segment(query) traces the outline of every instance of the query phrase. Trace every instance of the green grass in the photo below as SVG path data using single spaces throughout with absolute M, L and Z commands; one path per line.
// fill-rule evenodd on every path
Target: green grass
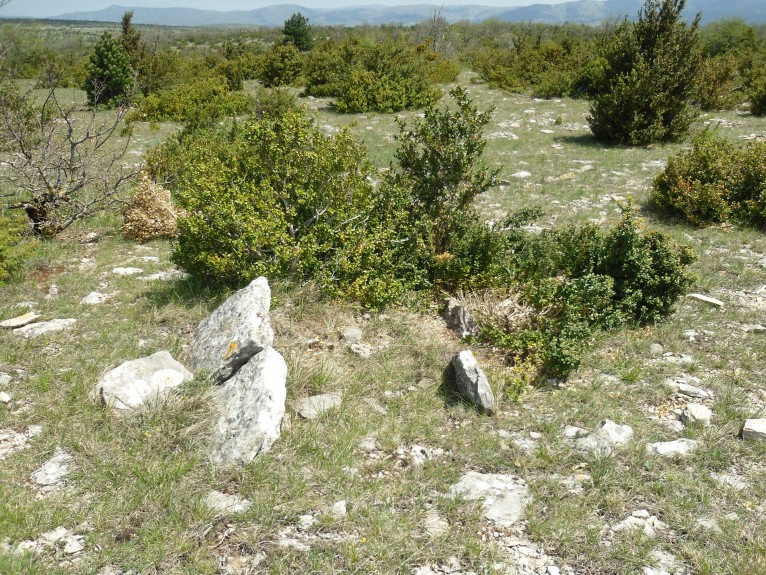
M 645 210 L 652 178 L 684 143 L 633 149 L 604 147 L 589 138 L 586 102 L 566 100 L 537 101 L 474 84 L 465 73 L 460 80 L 481 107 L 496 106 L 489 132 L 513 132 L 519 139 L 492 138 L 485 161 L 501 168 L 502 185 L 478 200 L 478 208 L 491 220 L 507 211 L 542 203 L 544 227 L 591 220 L 615 222 L 619 203 L 613 196 L 632 197 L 650 227 L 662 229 L 697 252 L 695 291 L 717 296 L 727 304 L 721 311 L 687 299 L 667 321 L 638 330 L 625 328 L 593 338 L 580 369 L 561 385 L 527 392 L 518 404 L 501 398 L 502 368 L 487 369 L 502 405 L 491 418 L 451 398 L 439 384 L 451 355 L 465 347 L 433 314 L 394 309 L 370 317 L 352 305 L 325 300 L 312 286 L 273 285 L 275 345 L 288 362 L 288 421 L 274 449 L 242 469 L 212 470 L 205 452 L 211 397 L 204 380 L 185 385 L 174 399 L 130 417 L 112 415 L 86 398 L 101 373 L 123 361 L 166 349 L 183 362 L 194 327 L 226 297 L 201 290 L 189 282 L 147 282 L 110 273 L 114 266 L 135 265 L 150 273 L 169 268 L 171 245 L 165 241 L 139 246 L 121 238 L 119 217 L 108 214 L 68 231 L 63 238 L 41 243 L 21 282 L 0 288 L 0 319 L 24 313 L 17 302 L 34 301 L 44 319 L 74 317 L 79 320 L 72 331 L 30 340 L 0 331 L 0 370 L 12 374 L 10 407 L 0 406 L 0 429 L 22 430 L 34 423 L 45 427 L 27 448 L 0 462 L 0 538 L 13 546 L 62 525 L 86 536 L 85 553 L 74 563 L 48 552 L 36 558 L 0 554 L 2 573 L 93 573 L 110 564 L 141 573 L 216 573 L 216 555 L 262 556 L 258 569 L 271 573 L 408 573 L 426 563 L 444 564 L 456 556 L 464 569 L 489 574 L 505 554 L 480 536 L 484 526 L 479 504 L 448 497 L 448 490 L 466 470 L 518 474 L 529 482 L 533 497 L 527 512 L 526 533 L 551 556 L 583 573 L 641 573 L 653 549 L 669 551 L 693 573 L 738 574 L 766 572 L 765 446 L 736 438 L 744 417 L 764 416 L 766 400 L 762 397 L 766 337 L 741 331 L 740 324 L 759 322 L 763 311 L 743 308 L 729 294 L 766 285 L 758 260 L 766 253 L 766 238 L 756 230 L 727 227 L 694 229 Z M 664 380 L 685 373 L 696 376 L 712 392 L 713 426 L 674 433 L 656 418 L 680 403 Z M 366 142 L 374 165 L 384 169 L 393 159 L 395 123 L 390 115 L 338 115 L 314 99 L 319 125 L 346 126 Z M 605 418 L 633 426 L 635 439 L 608 459 L 579 454 L 560 434 L 565 424 L 594 429 Z M 60 446 L 75 458 L 66 492 L 40 499 L 27 478 Z M 653 539 L 623 532 L 606 546 L 601 532 L 639 509 L 647 509 L 671 527 Z M 292 408 L 301 396 L 322 392 L 342 393 L 343 406 L 314 421 L 301 420 Z M 686 460 L 667 460 L 646 454 L 645 444 L 683 436 L 703 441 L 703 447 Z M 210 489 L 239 494 L 253 503 L 245 514 L 218 518 L 200 502 Z M 293 528 L 305 513 L 319 520 L 309 531 L 309 552 L 276 545 L 283 530 Z M 351 354 L 340 339 L 341 327 L 357 324 L 377 350 L 368 361 Z M 395 451 L 416 444 L 446 452 L 418 469 L 402 464 Z M 763 129 L 757 119 L 726 112 L 714 115 L 734 122 L 718 131 L 733 139 Z M 136 126 L 135 151 L 157 143 L 176 126 Z M 496 430 L 542 433 L 536 448 L 527 453 L 495 434 Z M 448 533 L 434 538 L 424 533 L 423 522 L 428 509 L 437 509 L 450 525 Z M 677 365 L 650 355 L 654 342 L 671 352 L 692 355 L 693 365 Z M 592 476 L 579 493 L 570 493 L 557 480 L 578 472 Z M 721 486 L 710 473 L 737 474 L 749 484 L 742 491 Z M 104 305 L 80 306 L 80 298 L 97 289 L 111 296 Z M 381 456 L 375 459 L 356 448 L 370 434 L 377 438 Z M 338 519 L 329 512 L 334 501 L 347 500 L 348 514 Z M 695 527 L 701 517 L 716 519 L 720 534 Z M 101 234 L 96 244 L 81 244 L 77 238 L 91 230 Z M 44 298 L 51 283 L 60 289 L 57 298 Z M 371 409 L 369 398 L 385 406 L 385 415 Z M 533 175 L 524 181 L 511 176 L 522 169 Z M 93 269 L 78 269 L 84 257 L 94 261 Z M 482 360 L 494 366 L 491 355 L 478 348 Z M 683 334 L 690 329 L 702 334 L 693 341 Z M 418 387 L 425 376 L 436 383 Z

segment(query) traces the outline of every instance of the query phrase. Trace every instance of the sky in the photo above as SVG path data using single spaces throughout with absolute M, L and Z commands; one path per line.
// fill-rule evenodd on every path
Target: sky
M 292 4 L 313 8 L 330 8 L 367 5 L 404 5 L 423 4 L 446 5 L 474 5 L 510 7 L 537 4 L 557 4 L 572 0 L 375 0 L 366 2 L 362 0 L 196 0 L 10 0 L 10 3 L 0 9 L 0 17 L 50 17 L 72 12 L 95 11 L 114 5 L 129 7 L 182 7 L 223 11 L 236 10 L 251 10 L 271 5 Z

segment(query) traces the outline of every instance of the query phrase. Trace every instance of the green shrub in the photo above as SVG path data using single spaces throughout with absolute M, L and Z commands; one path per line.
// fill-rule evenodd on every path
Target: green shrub
M 766 115 L 766 70 L 759 70 L 754 73 L 747 91 L 748 98 L 750 102 L 750 109 L 752 114 L 756 116 L 762 116 Z
M 267 87 L 276 87 L 290 85 L 301 73 L 303 66 L 303 59 L 300 52 L 297 47 L 291 44 L 277 44 L 265 52 L 262 56 L 257 76 L 263 83 Z
M 700 226 L 733 220 L 762 228 L 766 227 L 765 211 L 766 201 L 766 142 L 753 142 L 741 149 L 729 141 L 717 138 L 712 133 L 704 132 L 693 140 L 691 149 L 669 159 L 666 169 L 655 178 L 651 201 L 657 207 L 685 220 L 694 225 Z
M 602 54 L 605 61 L 604 75 L 591 100 L 589 122 L 592 132 L 597 139 L 618 144 L 643 145 L 656 142 L 677 140 L 686 134 L 696 115 L 691 99 L 696 95 L 700 61 L 697 27 L 699 14 L 690 27 L 680 19 L 686 0 L 646 0 L 635 25 L 626 19 L 617 28 L 608 41 Z
M 202 76 L 194 81 L 180 84 L 146 96 L 139 101 L 139 110 L 131 116 L 131 120 L 144 120 L 152 122 L 171 121 L 183 123 L 193 127 L 215 121 L 221 118 L 245 114 L 253 111 L 255 107 L 255 99 L 248 94 L 230 91 L 225 79 L 218 76 Z
M 134 80 L 134 72 L 130 64 L 129 58 L 120 42 L 106 30 L 94 47 L 89 63 L 88 74 L 83 87 L 91 104 L 104 104 L 113 106 L 123 103 L 128 96 Z
M 635 211 L 627 206 L 619 223 L 607 232 L 591 224 L 544 231 L 538 235 L 514 235 L 509 266 L 515 274 L 514 281 L 524 303 L 536 311 L 520 329 L 510 333 L 491 322 L 484 326 L 482 337 L 507 349 L 516 359 L 535 358 L 545 374 L 560 377 L 578 365 L 588 340 L 595 331 L 633 323 L 641 325 L 654 322 L 670 314 L 674 304 L 692 283 L 694 277 L 685 269 L 694 259 L 688 248 L 676 246 L 668 237 L 658 232 L 642 232 Z
M 284 89 L 276 88 L 266 88 L 260 87 L 257 91 L 254 114 L 259 117 L 278 117 L 284 115 L 289 111 L 298 109 L 297 99 L 291 93 Z
M 575 41 L 543 39 L 542 35 L 520 34 L 515 40 L 511 49 L 486 48 L 472 52 L 471 58 L 474 69 L 491 85 L 508 91 L 524 93 L 530 92 L 537 97 L 547 98 L 567 96 L 579 97 L 585 94 L 584 86 L 587 82 L 583 78 L 587 68 L 593 60 L 593 41 Z
M 34 245 L 24 239 L 23 235 L 29 228 L 28 221 L 20 215 L 0 214 L 0 286 L 17 278 L 25 263 L 34 253 Z
M 737 58 L 732 55 L 727 54 L 720 56 L 707 58 L 703 60 L 700 72 L 700 78 L 696 99 L 701 109 L 708 111 L 734 109 L 746 99 L 743 89 L 744 81 L 740 74 Z
M 443 58 L 423 45 L 416 46 L 402 40 L 377 43 L 370 40 L 352 37 L 339 44 L 328 41 L 310 54 L 305 70 L 307 94 L 320 97 L 336 97 L 336 108 L 342 112 L 359 112 L 368 111 L 393 112 L 430 105 L 441 97 L 441 92 L 430 84 L 431 76 L 447 77 L 455 70 L 443 64 Z

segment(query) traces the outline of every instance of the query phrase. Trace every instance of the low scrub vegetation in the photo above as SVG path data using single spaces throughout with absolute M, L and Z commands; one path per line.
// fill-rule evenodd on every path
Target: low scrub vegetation
M 704 132 L 693 140 L 691 149 L 670 158 L 666 170 L 655 178 L 651 200 L 657 207 L 698 226 L 734 221 L 761 228 L 766 227 L 766 142 L 751 142 L 742 148 L 709 132 Z
M 424 45 L 416 46 L 402 40 L 378 42 L 353 37 L 341 43 L 329 41 L 321 45 L 310 54 L 305 69 L 306 93 L 315 96 L 330 96 L 336 98 L 335 107 L 342 112 L 360 112 L 369 111 L 392 112 L 421 107 L 434 103 L 442 93 L 430 83 L 429 78 L 450 82 L 456 78 L 458 70 L 443 63 L 441 56 Z
M 629 323 L 646 324 L 667 316 L 693 278 L 685 269 L 693 259 L 687 249 L 676 247 L 664 234 L 641 231 L 632 208 L 625 208 L 621 222 L 607 233 L 592 225 L 533 235 L 520 228 L 541 214 L 536 209 L 514 213 L 499 225 L 487 226 L 474 209 L 474 200 L 496 183 L 496 172 L 480 165 L 486 142 L 481 135 L 491 112 L 479 112 L 462 89 L 453 90 L 454 109 L 427 108 L 423 117 L 408 124 L 400 119 L 396 162 L 376 187 L 370 181 L 372 173 L 363 148 L 346 132 L 327 137 L 306 114 L 298 111 L 178 136 L 154 151 L 153 174 L 172 182 L 178 201 L 188 214 L 179 219 L 179 239 L 173 259 L 184 269 L 209 283 L 239 287 L 260 275 L 315 281 L 333 295 L 354 299 L 373 309 L 400 302 L 410 293 L 430 297 L 437 289 L 449 292 L 505 288 L 521 295 L 520 303 L 534 310 L 523 329 L 502 330 L 490 318 L 481 336 L 506 349 L 515 362 L 532 362 L 546 375 L 564 376 L 579 364 L 586 339 L 595 331 Z

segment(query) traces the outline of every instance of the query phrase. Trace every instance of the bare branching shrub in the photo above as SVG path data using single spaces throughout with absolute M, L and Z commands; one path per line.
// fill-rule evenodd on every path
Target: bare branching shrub
M 127 238 L 141 242 L 157 238 L 175 238 L 178 234 L 176 222 L 177 213 L 172 204 L 170 191 L 151 181 L 146 173 L 142 173 L 138 188 L 134 195 L 129 199 L 123 210 L 124 222 L 122 229 L 123 233 Z
M 55 87 L 39 91 L 36 84 L 20 90 L 11 80 L 3 79 L 0 88 L 0 149 L 5 157 L 6 165 L 0 176 L 8 203 L 4 207 L 11 209 L 23 209 L 29 218 L 34 234 L 42 236 L 54 236 L 78 221 L 118 203 L 124 185 L 135 178 L 139 170 L 137 165 L 126 164 L 124 160 L 129 142 L 129 137 L 120 138 L 120 130 L 126 109 L 122 107 L 110 112 L 99 112 L 96 106 L 88 106 L 85 102 L 67 99 Z

